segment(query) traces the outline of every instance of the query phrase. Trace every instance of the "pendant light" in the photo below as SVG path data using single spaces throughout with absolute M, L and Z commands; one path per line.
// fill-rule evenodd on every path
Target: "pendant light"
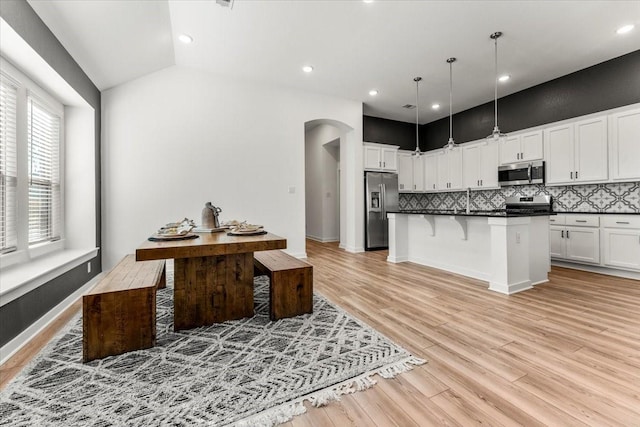
M 450 99 L 449 106 L 450 104 L 449 125 L 449 139 L 447 143 L 444 147 L 445 148 L 451 149 L 457 146 L 453 138 L 452 133 L 452 65 L 456 60 L 455 56 L 450 58 L 445 61 L 449 64 L 450 70 Z
M 502 32 L 495 32 L 489 36 L 494 40 L 495 48 L 495 70 L 494 93 L 494 107 L 495 125 L 492 134 L 486 138 L 491 138 L 497 141 L 500 138 L 506 136 L 506 134 L 500 132 L 498 125 L 497 100 L 498 72 L 498 43 L 497 45 L 498 38 L 502 36 Z
M 416 148 L 412 155 L 418 157 L 422 155 L 419 146 L 419 83 L 422 79 L 422 77 L 416 77 L 413 79 L 416 84 L 416 102 L 415 106 L 416 110 Z

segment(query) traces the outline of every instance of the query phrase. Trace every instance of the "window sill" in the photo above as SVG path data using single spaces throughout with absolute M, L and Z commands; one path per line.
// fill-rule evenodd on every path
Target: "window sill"
M 14 265 L 2 270 L 2 279 L 0 282 L 0 306 L 7 304 L 23 295 L 55 278 L 92 259 L 98 254 L 98 248 L 92 248 L 90 249 L 68 249 L 45 255 L 26 263 Z

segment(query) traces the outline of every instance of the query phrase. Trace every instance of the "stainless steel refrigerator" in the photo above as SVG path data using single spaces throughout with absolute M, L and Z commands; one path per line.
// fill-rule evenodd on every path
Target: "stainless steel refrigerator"
M 365 223 L 365 234 L 366 238 L 365 245 L 365 250 L 380 249 L 384 249 L 388 248 L 388 225 L 387 212 L 392 211 L 397 211 L 399 203 L 398 180 L 398 175 L 394 173 L 376 172 L 365 172 L 365 210 L 366 214 Z

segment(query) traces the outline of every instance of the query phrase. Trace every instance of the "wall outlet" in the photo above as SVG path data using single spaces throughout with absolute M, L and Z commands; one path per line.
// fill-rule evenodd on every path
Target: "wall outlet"
M 91 262 L 87 262 L 87 273 L 91 273 Z
M 516 238 L 516 243 L 520 243 L 520 241 L 521 237 L 519 232 L 516 232 L 515 236 Z

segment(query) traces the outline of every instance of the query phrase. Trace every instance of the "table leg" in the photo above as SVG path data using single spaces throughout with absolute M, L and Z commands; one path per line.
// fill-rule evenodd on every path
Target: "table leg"
M 174 264 L 174 330 L 178 330 L 192 328 L 247 317 L 254 316 L 253 287 L 253 252 L 246 253 L 205 257 L 199 257 L 175 259 Z

